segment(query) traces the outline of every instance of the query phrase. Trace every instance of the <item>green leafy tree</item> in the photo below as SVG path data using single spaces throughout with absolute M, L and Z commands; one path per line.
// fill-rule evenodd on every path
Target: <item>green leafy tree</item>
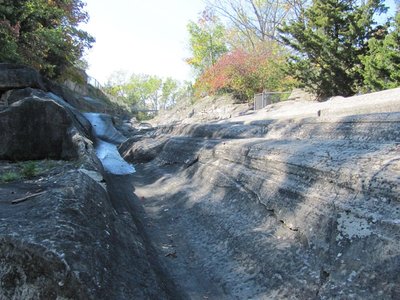
M 400 87 L 400 13 L 398 10 L 393 23 L 393 28 L 391 32 L 383 38 L 375 37 L 369 40 L 369 52 L 361 59 L 364 65 L 363 74 L 365 84 L 368 89 L 375 91 L 386 89 Z
M 227 50 L 225 39 L 225 28 L 219 20 L 210 10 L 205 10 L 197 23 L 190 21 L 187 27 L 190 37 L 190 50 L 192 54 L 191 58 L 187 59 L 188 64 L 192 66 L 197 73 L 200 74 L 207 68 L 213 65 Z
M 107 95 L 112 96 L 109 98 L 111 98 L 117 103 L 129 109 L 130 109 L 130 107 L 133 103 L 129 100 L 127 96 L 126 85 L 128 81 L 129 76 L 126 71 L 119 70 L 121 71 L 116 71 L 112 73 L 109 77 L 107 82 L 104 87 L 104 91 L 105 91 Z
M 88 20 L 88 16 L 84 9 L 85 3 L 80 0 L 22 0 L 18 1 L 10 0 L 2 0 L 0 3 L 0 43 L 2 47 L 0 50 L 0 60 L 4 62 L 12 62 L 28 64 L 36 68 L 46 75 L 52 77 L 59 77 L 73 68 L 78 64 L 85 49 L 90 48 L 94 40 L 88 33 L 78 28 L 79 24 Z
M 349 96 L 357 92 L 363 84 L 361 57 L 368 52 L 368 41 L 372 36 L 380 33 L 385 34 L 385 26 L 376 26 L 373 16 L 386 11 L 382 0 L 369 0 L 359 4 L 352 0 L 314 0 L 311 6 L 303 12 L 299 20 L 290 23 L 282 28 L 282 40 L 294 50 L 296 54 L 291 57 L 290 64 L 290 72 L 309 90 L 316 93 L 320 98 L 324 98 L 336 95 Z
M 147 75 L 143 74 L 133 74 L 125 85 L 124 87 L 126 96 L 129 100 L 127 100 L 137 108 L 135 109 L 150 109 L 159 110 L 159 103 L 158 105 L 160 94 L 161 96 L 162 79 L 156 76 Z
M 166 109 L 176 104 L 184 95 L 185 91 L 178 81 L 170 77 L 163 79 L 157 76 L 142 74 L 132 74 L 130 77 L 125 71 L 117 71 L 111 75 L 105 87 L 106 92 L 110 95 L 114 97 L 119 101 L 127 105 L 137 112 L 152 110 Z M 145 112 L 140 114 L 142 115 L 146 113 Z
M 160 107 L 165 110 L 166 109 L 176 104 L 177 99 L 179 95 L 178 92 L 179 82 L 170 77 L 167 77 L 163 82 L 162 86 L 162 90 L 160 102 Z

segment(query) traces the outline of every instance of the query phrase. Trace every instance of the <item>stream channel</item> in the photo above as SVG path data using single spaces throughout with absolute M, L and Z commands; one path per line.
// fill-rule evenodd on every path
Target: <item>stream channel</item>
M 139 278 L 146 285 L 139 285 L 141 291 L 149 296 L 135 297 L 139 299 L 213 299 L 217 300 L 234 299 L 261 299 L 266 292 L 269 273 L 264 274 L 258 270 L 259 266 L 258 257 L 262 251 L 258 249 L 253 253 L 247 254 L 249 242 L 254 240 L 254 229 L 269 222 L 276 222 L 267 216 L 262 208 L 262 213 L 254 214 L 259 208 L 251 205 L 246 200 L 230 202 L 225 205 L 223 201 L 215 201 L 216 206 L 212 206 L 208 196 L 194 203 L 190 197 L 192 189 L 188 184 L 186 177 L 175 177 L 175 166 L 165 166 L 161 168 L 149 168 L 138 163 L 137 170 L 120 156 L 117 146 L 127 139 L 113 127 L 112 118 L 107 114 L 85 113 L 85 117 L 91 122 L 96 137 L 95 150 L 106 171 L 105 178 L 111 202 L 117 213 L 131 215 L 141 236 L 144 247 L 143 255 L 149 263 L 147 271 L 132 275 L 133 286 L 135 278 Z M 225 190 L 212 196 L 218 199 L 227 197 Z M 203 193 L 197 185 L 194 193 Z M 233 222 L 226 227 L 222 225 L 229 220 Z M 243 232 L 251 232 L 244 236 Z M 230 249 L 240 249 L 235 252 Z M 119 299 L 133 299 L 123 297 Z

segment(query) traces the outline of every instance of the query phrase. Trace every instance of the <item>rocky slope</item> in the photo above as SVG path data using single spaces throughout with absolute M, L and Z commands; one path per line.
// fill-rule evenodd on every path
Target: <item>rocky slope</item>
M 400 88 L 389 91 L 346 99 L 333 99 L 324 103 L 299 103 L 279 104 L 255 114 L 207 124 L 165 125 L 142 137 L 134 137 L 123 144 L 119 150 L 126 159 L 137 163 L 134 181 L 135 192 L 143 202 L 148 234 L 153 237 L 160 259 L 165 262 L 177 286 L 191 298 L 230 299 L 398 299 L 400 295 Z M 164 258 L 173 256 L 174 260 Z
M 338 98 L 322 103 L 292 101 L 272 105 L 256 113 L 243 106 L 217 110 L 207 103 L 188 112 L 182 111 L 187 120 L 167 118 L 168 124 L 152 129 L 132 129 L 126 124 L 120 127 L 132 137 L 126 141 L 109 126 L 110 131 L 94 131 L 82 111 L 104 112 L 107 108 L 47 80 L 31 69 L 16 65 L 0 64 L 0 178 L 6 178 L 7 172 L 20 168 L 25 160 L 35 160 L 43 170 L 32 176 L 0 184 L 0 299 L 326 299 L 398 299 L 400 295 L 400 176 L 400 89 L 346 99 Z M 123 143 L 119 150 L 125 158 L 136 163 L 136 174 L 122 176 L 106 173 L 95 155 L 94 138 Z M 110 117 L 101 114 L 101 119 L 110 123 Z
M 137 226 L 138 222 L 127 197 L 124 201 L 109 194 L 108 180 L 101 164 L 95 154 L 91 124 L 80 111 L 103 111 L 104 107 L 92 104 L 96 102 L 74 94 L 64 88 L 41 77 L 35 70 L 18 65 L 0 64 L 0 92 L 2 103 L 0 112 L 0 299 L 145 299 L 166 298 L 171 289 L 166 280 L 162 280 L 154 263 L 150 262 L 147 243 Z M 35 164 L 44 167 L 25 178 L 17 177 L 10 183 L 8 177 L 22 163 L 27 160 L 36 160 Z

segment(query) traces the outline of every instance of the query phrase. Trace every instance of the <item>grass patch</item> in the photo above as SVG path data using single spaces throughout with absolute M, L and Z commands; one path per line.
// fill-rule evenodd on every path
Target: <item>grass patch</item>
M 33 180 L 37 179 L 41 176 L 48 176 L 61 173 L 71 169 L 76 169 L 80 167 L 81 163 L 78 161 L 59 161 L 44 159 L 45 160 L 27 161 L 21 161 L 14 163 L 10 163 L 1 167 L 0 168 L 0 183 L 6 183 L 18 180 Z
M 7 171 L 9 172 L 6 172 L 0 176 L 0 180 L 3 182 L 11 182 L 16 180 L 21 179 L 21 175 L 16 172 L 12 171 Z
M 22 168 L 21 172 L 23 176 L 24 177 L 29 179 L 34 177 L 38 175 L 38 170 L 37 165 L 35 161 L 29 161 L 22 164 Z

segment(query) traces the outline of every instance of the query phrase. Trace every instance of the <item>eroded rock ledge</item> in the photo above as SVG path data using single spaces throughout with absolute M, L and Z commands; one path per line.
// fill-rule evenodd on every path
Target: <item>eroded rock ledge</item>
M 51 159 L 48 163 L 58 165 L 49 172 L 43 171 L 40 176 L 8 183 L 0 183 L 0 299 L 146 299 L 167 298 L 166 292 L 148 259 L 148 252 L 142 234 L 137 227 L 132 211 L 118 203 L 108 194 L 105 175 L 93 148 L 91 124 L 73 104 L 77 104 L 81 108 L 89 108 L 86 104 L 78 101 L 80 97 L 66 94 L 64 89 L 44 79 L 34 70 L 19 65 L 0 64 L 0 90 L 2 105 L 0 109 L 0 154 L 1 166 L 12 165 L 15 161 Z
M 157 177 L 152 181 L 137 179 L 139 192 L 151 200 L 162 199 L 167 207 L 179 207 L 192 216 L 191 221 L 194 227 L 198 226 L 220 241 L 217 252 L 207 237 L 200 241 L 211 248 L 218 269 L 225 270 L 226 277 L 216 270 L 215 283 L 225 287 L 226 297 L 243 297 L 271 299 L 342 299 L 396 299 L 400 294 L 400 115 L 400 96 L 396 93 L 391 100 L 391 112 L 351 114 L 335 116 L 334 112 L 325 117 L 269 118 L 267 113 L 263 120 L 222 122 L 209 124 L 197 124 L 160 127 L 153 133 L 141 138 L 134 137 L 119 148 L 126 159 L 139 163 L 136 169 L 144 175 Z M 234 267 L 225 262 L 228 256 L 235 262 Z M 379 93 L 374 97 L 379 106 Z M 206 261 L 202 261 L 203 265 L 211 265 Z M 164 176 L 160 170 L 167 170 Z

